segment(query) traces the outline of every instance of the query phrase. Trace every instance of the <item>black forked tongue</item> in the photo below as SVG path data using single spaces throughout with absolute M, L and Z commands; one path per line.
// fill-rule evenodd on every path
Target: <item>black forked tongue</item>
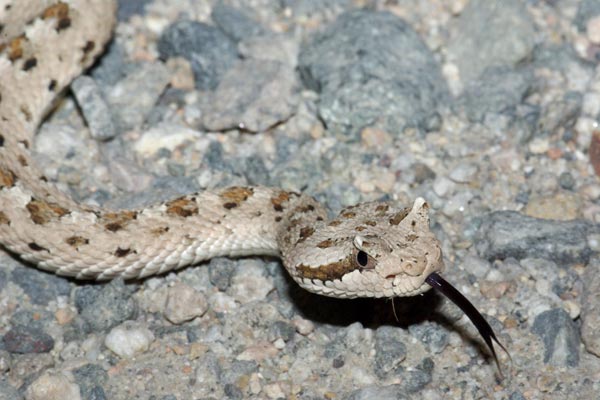
M 426 277 L 426 282 L 433 288 L 440 292 L 459 307 L 467 316 L 478 330 L 493 356 L 501 376 L 502 374 L 500 365 L 493 343 L 495 341 L 510 358 L 509 354 L 505 347 L 500 343 L 491 327 L 482 315 L 468 299 L 454 287 L 435 272 Z

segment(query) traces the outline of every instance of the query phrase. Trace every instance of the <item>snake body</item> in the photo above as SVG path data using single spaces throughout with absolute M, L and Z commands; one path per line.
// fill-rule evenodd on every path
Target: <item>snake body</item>
M 34 165 L 29 151 L 36 129 L 61 91 L 94 61 L 110 38 L 115 21 L 116 1 L 108 0 L 0 0 L 0 196 L 0 242 L 5 248 L 42 269 L 79 279 L 106 280 L 118 277 L 129 279 L 162 273 L 217 256 L 278 255 L 296 283 L 309 290 L 324 295 L 341 298 L 412 296 L 431 289 L 425 278 L 444 268 L 439 243 L 429 229 L 427 203 L 419 197 L 410 208 L 397 208 L 388 203 L 366 203 L 344 209 L 336 218 L 328 221 L 325 208 L 310 196 L 269 187 L 234 187 L 191 194 L 142 209 L 115 211 L 79 204 L 49 182 Z

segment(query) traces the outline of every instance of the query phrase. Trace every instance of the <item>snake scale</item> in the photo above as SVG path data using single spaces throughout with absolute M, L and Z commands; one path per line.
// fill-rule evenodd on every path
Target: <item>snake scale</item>
M 410 208 L 397 208 L 392 203 L 373 202 L 345 208 L 333 220 L 327 220 L 327 210 L 311 196 L 269 187 L 234 187 L 191 194 L 139 210 L 107 210 L 77 203 L 47 180 L 33 164 L 29 149 L 38 126 L 64 88 L 96 59 L 111 36 L 115 21 L 116 2 L 111 0 L 0 0 L 0 243 L 8 250 L 41 269 L 78 279 L 99 280 L 141 278 L 179 268 L 218 256 L 271 255 L 280 256 L 288 272 L 299 285 L 312 292 L 337 298 L 415 296 L 434 287 L 458 304 L 475 324 L 495 357 L 492 340 L 497 341 L 495 334 L 480 313 L 455 289 L 438 274 L 444 266 L 439 242 L 430 230 L 427 203 L 419 197 Z

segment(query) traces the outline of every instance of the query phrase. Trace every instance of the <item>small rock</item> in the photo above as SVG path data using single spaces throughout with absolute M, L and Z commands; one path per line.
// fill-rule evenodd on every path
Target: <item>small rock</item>
M 582 301 L 582 326 L 581 328 L 582 340 L 587 351 L 600 357 L 600 335 L 597 334 L 600 332 L 600 314 L 598 311 L 600 308 L 600 259 L 594 257 L 587 266 L 582 279 L 584 285 L 584 289 Z
M 120 130 L 123 131 L 140 128 L 153 109 L 159 98 L 170 81 L 170 76 L 168 68 L 162 62 L 146 62 L 139 64 L 137 68 L 114 85 L 107 88 L 105 92 L 105 97 L 110 106 L 115 122 Z
M 375 148 L 382 148 L 391 144 L 392 138 L 389 133 L 381 129 L 368 127 L 361 131 L 361 136 L 362 142 L 365 146 Z
M 100 89 L 93 78 L 84 75 L 79 77 L 72 82 L 71 87 L 78 104 L 82 111 L 93 138 L 102 141 L 111 139 L 117 134 L 111 116 L 110 110 L 105 100 Z
M 231 7 L 223 2 L 218 2 L 213 8 L 211 14 L 211 19 L 218 27 L 224 33 L 235 42 L 238 42 L 265 33 L 265 29 L 238 8 Z
M 437 354 L 443 351 L 446 347 L 448 343 L 448 336 L 447 332 L 434 322 L 424 322 L 424 323 L 409 325 L 409 333 L 418 339 L 429 348 L 430 351 Z
M 248 347 L 243 351 L 236 357 L 237 360 L 246 361 L 255 361 L 259 362 L 265 359 L 269 358 L 274 357 L 278 354 L 279 350 L 271 343 L 267 342 L 260 342 Z
M 502 282 L 483 280 L 479 282 L 480 287 L 480 291 L 483 296 L 489 299 L 498 299 L 502 298 L 507 291 L 511 286 L 510 282 Z
M 181 282 L 178 282 L 168 289 L 168 295 L 164 314 L 165 318 L 174 324 L 180 324 L 182 323 L 203 315 L 208 309 L 208 304 L 206 299 L 203 294 L 197 291 L 193 288 Z
M 587 263 L 591 254 L 587 238 L 592 234 L 597 234 L 600 228 L 584 220 L 558 221 L 533 218 L 513 211 L 499 211 L 490 213 L 478 220 L 481 224 L 475 234 L 477 238 L 475 246 L 480 256 L 488 260 L 503 259 L 511 257 L 518 259 L 529 258 L 542 258 L 552 260 L 557 263 Z
M 236 300 L 242 304 L 250 303 L 250 302 L 264 299 L 275 288 L 273 280 L 265 276 L 265 269 L 263 264 L 259 261 L 249 259 L 241 262 L 242 264 L 232 279 L 231 286 L 229 292 Z
M 573 176 L 570 172 L 566 171 L 566 172 L 561 173 L 559 177 L 559 184 L 562 188 L 567 190 L 571 190 L 574 188 L 575 184 L 575 180 Z
M 153 333 L 149 329 L 131 322 L 132 321 L 126 321 L 126 322 L 113 328 L 106 337 L 104 342 L 105 346 L 120 357 L 123 358 L 130 358 L 138 354 L 146 351 L 155 338 Z
M 31 302 L 38 305 L 46 305 L 60 296 L 69 296 L 71 291 L 72 285 L 68 280 L 51 274 L 41 274 L 36 270 L 32 268 L 27 268 L 19 267 L 10 272 L 10 279 L 20 287 L 28 295 Z
M 172 151 L 186 142 L 194 142 L 198 140 L 201 135 L 196 131 L 186 127 L 177 124 L 165 122 L 157 125 L 145 131 L 135 143 L 133 147 L 136 152 L 142 156 L 148 157 L 156 153 L 161 149 L 167 149 Z
M 573 220 L 579 217 L 580 207 L 581 201 L 578 195 L 571 193 L 560 192 L 552 196 L 543 197 L 539 196 L 531 197 L 525 208 L 524 213 L 532 217 L 546 219 L 565 221 Z
M 502 65 L 513 66 L 528 56 L 533 49 L 535 35 L 534 24 L 524 3 L 518 0 L 470 0 L 456 22 L 456 32 L 448 47 L 449 58 L 458 65 L 462 82 L 475 81 L 487 67 Z M 510 29 L 505 28 L 510 25 Z
M 26 354 L 27 353 L 46 353 L 50 351 L 54 348 L 54 339 L 48 334 L 37 327 L 17 325 L 8 331 L 3 338 L 4 349 L 12 353 Z
M 596 16 L 590 19 L 589 19 L 586 25 L 586 33 L 588 38 L 592 43 L 596 44 L 600 44 L 600 16 Z
M 45 372 L 28 387 L 25 393 L 25 400 L 63 400 L 67 399 L 72 400 L 80 400 L 81 398 L 79 386 L 75 383 L 72 374 L 65 372 Z
M 458 183 L 469 183 L 475 179 L 479 169 L 476 164 L 466 163 L 462 163 L 453 168 L 449 175 L 448 175 L 451 180 Z
M 374 399 L 383 400 L 407 400 L 410 398 L 406 392 L 403 386 L 399 384 L 383 386 L 370 386 L 356 390 L 350 393 L 345 398 L 348 400 L 370 400 Z
M 293 323 L 298 333 L 304 336 L 306 336 L 313 332 L 315 328 L 314 323 L 311 321 L 300 317 L 296 317 L 293 319 Z
M 472 82 L 467 85 L 463 93 L 459 99 L 459 104 L 464 107 L 466 114 L 470 121 L 475 122 L 480 122 L 484 121 L 487 114 L 507 114 L 515 110 L 516 106 L 520 104 L 531 89 L 534 80 L 532 71 L 529 69 L 515 69 L 504 66 L 500 67 L 491 67 L 485 70 L 479 79 Z
M 436 195 L 440 197 L 444 197 L 453 191 L 456 185 L 456 184 L 449 179 L 443 176 L 438 176 L 433 183 L 433 189 Z
M 239 128 L 254 132 L 263 131 L 289 118 L 296 110 L 298 103 L 298 84 L 294 70 L 291 66 L 275 61 L 247 59 L 236 63 L 232 68 L 225 73 L 215 91 L 204 100 L 204 107 L 205 111 L 202 121 L 203 126 L 208 130 L 217 131 Z
M 201 90 L 212 90 L 216 88 L 222 77 L 237 59 L 237 51 L 235 43 L 225 33 L 213 26 L 201 22 L 181 20 L 176 22 L 167 28 L 160 37 L 157 45 L 161 58 L 166 60 L 171 57 L 184 57 L 190 61 L 194 72 L 197 88 Z
M 536 318 L 532 328 L 532 332 L 540 336 L 543 341 L 545 350 L 544 355 L 544 363 L 558 366 L 571 367 L 576 367 L 579 363 L 579 334 L 577 326 L 563 309 L 557 308 L 540 313 Z
M 116 279 L 105 285 L 93 285 L 81 286 L 75 293 L 75 305 L 77 308 L 80 316 L 89 326 L 92 331 L 103 332 L 126 320 L 133 318 L 137 311 L 137 305 L 131 297 L 129 290 L 122 280 Z
M 4 400 L 21 400 L 23 399 L 23 395 L 14 387 L 8 383 L 3 380 L 0 380 L 0 397 Z
M 387 376 L 395 370 L 402 362 L 406 358 L 407 352 L 406 346 L 400 339 L 399 328 L 384 326 L 377 328 L 375 335 L 375 372 L 379 378 L 383 378 Z
M 209 269 L 210 282 L 218 288 L 219 290 L 224 291 L 229 287 L 233 276 L 236 270 L 236 265 L 234 261 L 228 258 L 214 258 L 210 260 L 208 267 Z
M 103 386 L 109 379 L 108 374 L 100 365 L 92 364 L 86 364 L 74 370 L 73 373 L 75 380 L 79 386 L 83 399 L 96 400 L 102 400 L 107 398 L 104 392 Z
M 3 349 L 0 349 L 0 374 L 3 374 L 10 369 L 11 365 L 11 354 L 7 351 Z

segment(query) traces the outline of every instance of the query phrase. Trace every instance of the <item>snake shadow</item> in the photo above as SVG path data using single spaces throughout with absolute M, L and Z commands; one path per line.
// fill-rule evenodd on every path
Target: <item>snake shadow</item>
M 481 356 L 489 362 L 494 361 L 484 342 L 479 336 L 469 331 L 463 326 L 458 325 L 450 318 L 441 312 L 439 308 L 443 300 L 441 295 L 432 290 L 420 295 L 412 297 L 398 297 L 391 299 L 376 299 L 370 298 L 342 299 L 327 297 L 309 292 L 298 286 L 291 278 L 287 277 L 286 293 L 284 295 L 292 301 L 297 312 L 304 318 L 318 324 L 341 327 L 346 327 L 357 322 L 368 328 L 375 329 L 382 326 L 391 326 L 406 330 L 412 325 L 427 321 L 434 321 L 448 330 L 456 332 L 471 346 L 477 349 Z
M 291 300 L 297 311 L 302 317 L 317 323 L 343 327 L 359 322 L 364 326 L 374 329 L 381 326 L 388 325 L 397 326 L 405 329 L 409 326 L 427 320 L 436 319 L 439 323 L 441 315 L 433 311 L 441 301 L 438 295 L 430 291 L 422 295 L 411 297 L 388 299 L 360 298 L 354 299 L 338 299 L 315 294 L 307 291 L 298 286 L 292 279 L 288 277 L 285 296 Z

